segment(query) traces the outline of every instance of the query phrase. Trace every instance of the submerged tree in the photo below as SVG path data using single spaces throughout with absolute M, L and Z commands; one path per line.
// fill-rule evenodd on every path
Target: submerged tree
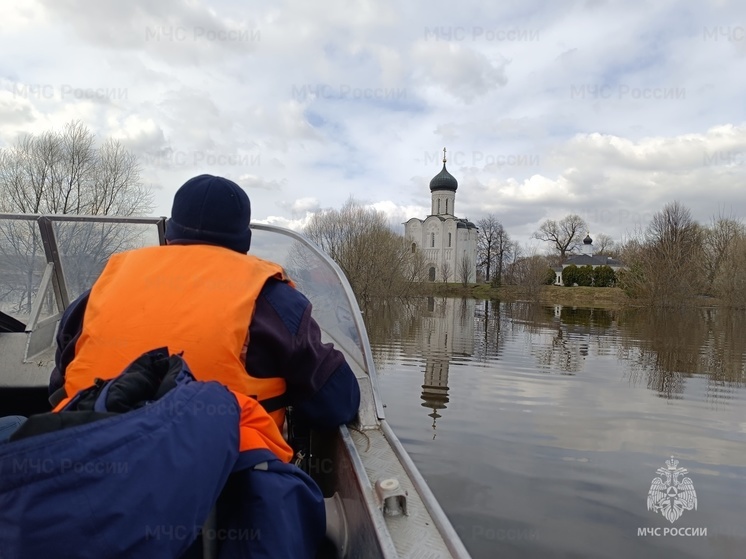
M 303 232 L 324 250 L 340 267 L 347 277 L 356 296 L 363 302 L 373 297 L 406 295 L 414 284 L 425 280 L 425 260 L 421 251 L 391 229 L 384 214 L 371 208 L 367 208 L 350 198 L 340 210 L 332 209 L 321 211 L 313 215 Z
M 731 218 L 725 218 L 721 216 L 704 232 L 704 257 L 707 276 L 711 293 L 717 297 L 728 306 L 739 308 L 746 308 L 746 232 L 741 222 Z
M 538 303 L 542 288 L 546 283 L 548 279 L 549 260 L 546 256 L 538 254 L 535 249 L 531 249 L 525 252 L 531 255 L 525 257 L 521 257 L 511 264 L 508 271 L 508 276 L 514 284 L 522 287 L 528 299 Z
M 636 239 L 626 244 L 624 258 L 628 268 L 619 274 L 619 281 L 630 296 L 647 301 L 650 305 L 663 306 L 678 306 L 702 292 L 706 282 L 704 277 L 702 243 L 702 229 L 693 219 L 688 208 L 676 201 L 666 205 L 663 209 L 655 214 L 644 232 L 638 234 Z
M 722 297 L 721 289 L 730 283 L 729 280 L 740 275 L 740 266 L 738 262 L 742 260 L 738 247 L 746 234 L 743 224 L 738 220 L 732 217 L 727 217 L 721 214 L 717 218 L 713 218 L 710 226 L 703 229 L 703 261 L 709 290 Z

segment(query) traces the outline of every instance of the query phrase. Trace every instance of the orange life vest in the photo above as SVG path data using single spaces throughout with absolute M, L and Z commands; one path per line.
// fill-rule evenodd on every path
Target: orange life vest
M 91 290 L 84 317 L 82 331 L 75 348 L 75 357 L 65 370 L 65 393 L 70 396 L 91 385 L 96 378 L 109 379 L 117 375 L 138 356 L 154 347 L 168 347 L 172 353 L 182 353 L 197 380 L 216 380 L 236 392 L 264 401 L 285 395 L 286 384 L 283 378 L 255 378 L 248 373 L 241 356 L 260 291 L 269 277 L 290 282 L 279 265 L 248 255 L 211 245 L 170 245 L 143 248 L 113 255 Z M 276 410 L 268 409 L 279 428 L 284 424 L 284 406 Z

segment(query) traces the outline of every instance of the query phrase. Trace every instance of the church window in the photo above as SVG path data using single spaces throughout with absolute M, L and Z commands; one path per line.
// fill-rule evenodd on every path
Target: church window
M 441 201 L 439 198 L 437 201 L 437 214 L 440 214 L 441 210 Z
M 448 214 L 448 201 L 446 198 L 445 203 L 445 213 Z
M 431 247 L 435 247 L 435 232 L 431 233 Z
M 411 252 L 414 253 L 415 253 L 416 249 L 416 243 L 413 242 L 411 246 Z
M 452 235 L 449 231 L 448 236 L 448 247 L 451 247 L 451 243 Z

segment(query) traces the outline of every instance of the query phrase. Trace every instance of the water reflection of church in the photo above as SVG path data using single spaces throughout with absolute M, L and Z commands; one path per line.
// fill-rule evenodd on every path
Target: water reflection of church
M 441 417 L 439 411 L 444 410 L 449 402 L 448 394 L 449 390 L 448 381 L 450 361 L 456 356 L 471 356 L 474 350 L 474 320 L 476 305 L 476 299 L 428 298 L 427 311 L 421 316 L 418 341 L 415 349 L 419 350 L 425 363 L 425 368 L 420 405 L 433 411 L 429 415 L 433 420 L 432 426 L 435 430 L 437 419 Z

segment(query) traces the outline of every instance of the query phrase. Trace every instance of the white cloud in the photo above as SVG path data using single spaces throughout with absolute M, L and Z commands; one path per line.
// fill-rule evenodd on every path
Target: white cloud
M 742 7 L 734 2 L 681 3 L 667 0 L 651 5 L 640 0 L 624 3 L 571 1 L 560 6 L 532 0 L 494 4 L 467 2 L 457 10 L 447 3 L 327 0 L 316 4 L 292 0 L 251 5 L 231 0 L 180 2 L 49 0 L 18 3 L 0 0 L 0 49 L 9 53 L 0 83 L 0 145 L 11 144 L 20 133 L 59 129 L 69 120 L 80 119 L 100 137 L 117 137 L 141 158 L 144 181 L 157 186 L 155 214 L 168 214 L 171 196 L 187 178 L 205 172 L 222 174 L 240 183 L 251 196 L 254 220 L 271 219 L 297 227 L 311 210 L 341 206 L 350 195 L 385 212 L 394 225 L 430 211 L 429 179 L 440 170 L 439 152 L 445 144 L 450 154 L 448 168 L 459 181 L 455 212 L 474 221 L 493 211 L 515 237 L 524 243 L 542 220 L 574 212 L 587 216 L 593 230 L 617 237 L 674 198 L 691 207 L 698 219 L 706 220 L 721 207 L 746 216 L 746 173 L 743 102 L 746 86 Z
M 308 197 L 295 200 L 290 206 L 291 211 L 293 215 L 300 214 L 312 213 L 318 211 L 320 207 L 317 199 L 312 197 Z
M 108 135 L 113 138 L 119 140 L 133 150 L 140 149 L 150 146 L 161 146 L 164 142 L 164 135 L 163 131 L 153 118 L 143 118 L 136 115 L 130 115 L 120 120 L 116 115 L 111 115 L 107 121 L 109 128 Z
M 250 175 L 241 175 L 234 181 L 238 184 L 243 187 L 248 191 L 257 190 L 278 191 L 282 190 L 285 181 L 267 180 L 261 177 Z
M 41 4 L 34 0 L 28 0 L 21 3 L 10 0 L 2 0 L 0 3 L 0 30 L 4 33 L 19 33 L 24 32 L 30 29 L 38 28 L 39 25 L 48 21 L 47 15 Z
M 486 55 L 459 44 L 420 41 L 413 46 L 413 58 L 416 72 L 422 74 L 426 83 L 433 83 L 460 100 L 468 103 L 507 83 L 506 70 L 507 60 L 501 57 L 491 60 Z
M 309 221 L 312 215 L 311 213 L 308 213 L 301 218 L 295 219 L 290 219 L 283 216 L 268 216 L 262 219 L 252 220 L 252 223 L 258 223 L 278 226 L 297 231 L 302 231 Z

